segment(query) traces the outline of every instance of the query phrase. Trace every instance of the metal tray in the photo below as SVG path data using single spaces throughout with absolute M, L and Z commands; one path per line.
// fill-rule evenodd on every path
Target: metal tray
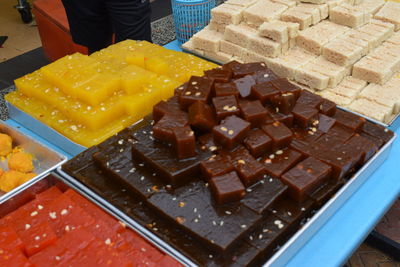
M 88 148 L 74 142 L 61 134 L 55 130 L 28 114 L 6 101 L 7 106 L 9 111 L 9 117 L 13 120 L 22 125 L 28 129 L 39 135 L 46 140 L 56 146 L 60 148 L 67 153 L 73 156 L 78 154 L 82 152 Z
M 108 207 L 90 197 L 91 192 L 87 192 L 87 189 L 77 188 L 74 184 L 67 181 L 61 176 L 56 173 L 52 172 L 43 176 L 31 183 L 27 186 L 17 192 L 10 193 L 7 197 L 0 200 L 0 218 L 6 215 L 22 206 L 35 198 L 35 195 L 40 193 L 53 186 L 56 186 L 63 190 L 67 190 L 69 188 L 73 189 L 80 193 L 88 199 L 93 202 L 101 208 L 106 212 L 110 214 L 133 230 L 139 232 L 143 235 L 141 232 L 136 230 L 136 227 L 132 226 L 134 223 L 130 218 L 125 216 L 120 216 L 116 211 L 115 213 L 115 208 L 111 207 L 111 209 Z M 170 253 L 161 246 L 144 236 L 145 239 L 152 243 L 161 250 L 167 254 L 173 257 L 179 261 L 179 258 L 174 255 L 175 254 Z M 186 262 L 181 262 L 184 264 Z
M 385 160 L 388 156 L 396 135 L 391 140 L 380 149 L 377 154 L 366 163 L 336 194 L 336 195 L 327 202 L 311 219 L 274 254 L 264 266 L 284 266 L 299 250 L 329 219 L 351 196 Z M 193 265 L 193 262 L 170 246 L 164 241 L 132 219 L 110 203 L 101 196 L 89 189 L 82 183 L 73 177 L 66 173 L 60 168 L 56 169 L 66 180 L 84 193 L 88 197 L 103 205 L 129 222 L 130 226 L 167 251 L 174 255 L 183 262 L 189 265 Z
M 38 180 L 67 161 L 67 157 L 63 155 L 56 152 L 50 148 L 43 144 L 21 133 L 16 129 L 6 124 L 2 121 L 0 121 L 0 132 L 7 134 L 11 136 L 13 140 L 13 145 L 22 147 L 26 152 L 33 155 L 33 161 L 35 169 L 36 177 L 5 194 L 0 197 L 0 202 L 4 199 L 8 198 L 12 195 L 17 194 L 36 182 Z M 7 164 L 6 160 L 0 163 L 0 167 L 6 170 Z

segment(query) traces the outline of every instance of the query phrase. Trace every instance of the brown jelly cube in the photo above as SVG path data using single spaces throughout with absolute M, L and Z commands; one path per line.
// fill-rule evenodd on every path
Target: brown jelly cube
M 270 101 L 272 105 L 272 106 L 276 108 L 277 112 L 285 114 L 289 114 L 292 110 L 294 107 L 296 103 L 296 99 L 293 93 L 281 93 L 283 94 L 278 94 L 272 97 Z
M 354 131 L 349 128 L 336 124 L 328 131 L 327 135 L 336 136 L 345 142 L 346 141 L 352 137 L 354 133 Z
M 349 128 L 356 132 L 361 131 L 366 119 L 352 113 L 340 110 L 337 110 L 334 116 L 332 117 L 336 119 L 337 124 L 348 127 Z
M 210 159 L 203 160 L 200 164 L 201 171 L 207 181 L 213 177 L 218 176 L 234 171 L 234 167 L 232 163 L 231 162 L 229 157 L 225 155 L 214 155 L 209 158 Z
M 269 82 L 280 78 L 273 72 L 273 71 L 269 69 L 264 69 L 266 70 L 257 71 L 253 76 L 255 79 L 257 84 L 263 83 L 265 82 Z
M 393 132 L 383 126 L 379 125 L 375 123 L 369 122 L 371 121 L 366 121 L 363 127 L 362 131 L 367 134 L 373 137 L 383 140 L 384 143 L 386 143 L 391 139 L 393 138 L 394 134 Z
M 242 183 L 235 171 L 229 173 L 211 178 L 210 183 L 211 188 L 214 196 L 215 201 L 219 204 L 223 204 L 235 201 L 239 201 L 241 199 L 245 196 L 245 189 Z
M 315 147 L 327 149 L 334 149 L 334 148 L 342 145 L 342 144 L 347 140 L 341 137 L 343 136 L 331 135 L 325 134 L 320 137 L 313 143 Z
M 236 78 L 238 78 L 243 77 L 248 75 L 252 75 L 259 71 L 266 70 L 267 68 L 265 64 L 266 63 L 264 63 L 260 62 L 256 63 L 236 64 L 232 65 L 231 69 L 233 73 L 233 77 Z
M 281 176 L 281 180 L 289 187 L 289 193 L 291 197 L 299 202 L 306 201 L 307 197 L 330 178 L 332 168 L 328 165 L 312 157 L 310 157 L 299 163 L 293 168 Z
M 238 115 L 240 114 L 240 110 L 236 99 L 234 96 L 230 95 L 231 96 L 226 96 L 214 97 L 212 100 L 218 120 L 222 120 L 226 117 L 234 115 Z
M 239 62 L 234 60 L 221 66 L 223 68 L 221 69 L 232 71 L 232 69 L 234 66 L 243 65 Z
M 374 137 L 364 132 L 362 132 L 359 134 L 372 142 L 379 148 L 380 148 L 384 145 L 384 141 L 382 139 Z
M 247 121 L 250 122 L 252 127 L 258 126 L 259 125 L 265 123 L 266 120 L 268 115 L 268 112 L 264 107 L 259 100 L 253 101 L 252 101 L 243 100 L 239 102 L 239 105 L 241 112 L 242 117 Z
M 235 79 L 234 82 L 239 92 L 241 97 L 245 98 L 249 96 L 250 96 L 252 86 L 256 84 L 255 78 L 252 76 L 249 75 L 238 79 Z
M 220 96 L 230 96 L 230 95 L 234 96 L 238 98 L 239 96 L 239 92 L 234 82 L 229 82 L 225 83 L 216 83 L 214 87 L 215 87 L 215 94 L 217 97 Z
M 158 121 L 153 127 L 153 137 L 161 141 L 164 141 L 172 143 L 174 140 L 173 128 L 174 129 L 179 127 L 183 127 L 188 125 L 188 121 L 187 114 L 167 114 Z
M 214 80 L 216 82 L 223 83 L 227 83 L 232 77 L 232 71 L 227 69 L 217 68 L 214 69 L 205 71 L 204 72 L 205 76 L 210 78 Z
M 181 127 L 175 128 L 173 129 L 174 141 L 175 148 L 178 159 L 185 159 L 193 157 L 196 155 L 196 142 L 194 133 L 190 127 L 186 126 L 187 127 Z
M 314 108 L 318 108 L 325 100 L 320 96 L 310 92 L 306 90 L 302 90 L 297 101 L 297 103 L 304 104 L 305 106 L 309 106 Z
M 280 176 L 298 163 L 304 157 L 301 153 L 291 149 L 285 149 L 283 150 L 279 150 L 274 154 L 269 155 L 265 157 L 264 157 L 262 162 L 265 164 L 266 172 L 271 176 L 275 178 L 279 178 Z
M 153 109 L 153 121 L 158 122 L 163 116 L 167 114 L 178 113 L 182 112 L 179 105 L 178 98 L 177 96 L 172 97 L 166 101 L 161 101 L 154 106 Z
M 286 126 L 282 123 L 278 122 L 274 122 L 274 123 L 267 125 L 262 126 L 262 130 L 267 133 L 267 134 L 272 140 L 272 148 L 273 150 L 280 149 L 286 147 L 288 147 L 292 139 L 293 134 L 291 130 Z
M 316 153 L 315 157 L 320 160 L 332 167 L 332 173 L 331 177 L 336 181 L 343 178 L 350 173 L 355 165 L 359 159 L 359 156 L 358 158 L 343 152 L 341 149 L 334 149 L 331 148 L 327 149 L 321 149 Z
M 373 157 L 378 150 L 378 147 L 373 142 L 362 136 L 356 133 L 353 137 L 348 140 L 345 144 L 345 146 L 349 148 L 353 151 L 356 151 L 361 154 L 360 164 L 364 164 L 366 162 L 372 157 Z
M 213 134 L 209 133 L 207 134 L 205 134 L 199 137 L 198 139 L 200 146 L 201 151 L 210 151 L 216 153 L 217 153 L 218 149 L 219 149 L 217 145 L 216 145 L 214 141 Z
M 253 156 L 257 158 L 267 153 L 270 153 L 272 149 L 272 139 L 263 131 L 259 129 L 257 129 L 250 132 L 244 142 L 247 148 Z
M 284 124 L 288 127 L 293 127 L 294 117 L 292 113 L 286 114 L 284 114 L 276 111 L 279 109 L 268 106 L 267 109 L 273 121 L 277 121 Z M 270 121 L 266 121 L 266 124 L 272 123 Z
M 220 125 L 213 127 L 213 134 L 215 142 L 222 145 L 225 149 L 232 149 L 237 144 L 243 141 L 247 134 L 250 128 L 250 123 L 236 116 L 230 116 L 223 120 Z
M 291 83 L 285 78 L 279 78 L 281 79 L 276 79 L 270 82 L 276 87 L 277 89 L 283 93 L 293 93 L 297 100 L 297 97 L 298 99 L 300 93 L 302 90 L 298 87 L 295 85 Z
M 175 88 L 174 92 L 174 96 L 180 96 L 185 89 L 187 88 L 188 82 L 185 83 L 180 86 L 176 88 Z
M 253 97 L 258 99 L 264 104 L 269 103 L 272 97 L 281 93 L 280 92 L 271 82 L 266 82 L 264 83 L 258 83 L 252 86 L 251 91 L 251 93 Z
M 204 131 L 211 131 L 213 127 L 217 124 L 214 114 L 211 107 L 207 104 L 203 102 L 198 101 L 193 104 L 189 107 L 189 124 L 198 129 Z
M 332 118 L 320 113 L 319 116 L 318 120 L 316 124 L 316 127 L 317 125 L 319 131 L 326 133 L 333 127 L 336 121 L 336 120 Z
M 331 117 L 335 115 L 336 111 L 336 104 L 333 102 L 329 100 L 325 99 L 323 99 L 323 101 L 318 107 L 319 111 L 324 114 Z
M 290 148 L 294 149 L 303 154 L 307 156 L 312 156 L 315 152 L 315 147 L 312 143 L 324 134 L 320 131 L 313 132 L 312 130 L 306 130 L 298 128 L 293 129 L 293 139 L 290 145 Z
M 242 147 L 237 150 L 233 152 L 231 158 L 232 158 L 232 162 L 243 184 L 247 187 L 262 179 L 264 174 L 265 174 L 265 170 L 264 166 L 255 159 L 249 153 L 245 148 Z
M 195 102 L 199 101 L 207 103 L 209 101 L 211 94 L 211 90 L 213 86 L 213 80 L 206 77 L 202 77 L 192 76 L 188 83 L 187 87 L 183 91 L 179 97 L 179 101 L 181 108 L 186 109 Z
M 305 129 L 313 125 L 313 124 L 317 119 L 318 121 L 318 114 L 319 114 L 317 109 L 309 105 L 304 104 L 297 102 L 297 103 L 294 108 L 293 107 L 292 113 L 294 117 L 294 123 L 298 126 Z

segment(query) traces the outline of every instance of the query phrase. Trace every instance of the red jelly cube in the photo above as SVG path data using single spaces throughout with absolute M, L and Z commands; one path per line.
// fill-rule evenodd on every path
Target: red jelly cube
M 211 131 L 212 129 L 217 123 L 212 110 L 210 106 L 207 104 L 203 102 L 196 102 L 190 106 L 189 109 L 189 124 L 198 129 L 204 131 Z
M 264 173 L 265 175 L 265 170 L 264 166 L 252 157 L 247 150 L 243 148 L 240 148 L 232 153 L 232 161 L 239 176 L 242 182 L 246 187 L 251 185 L 263 178 Z
M 301 91 L 301 89 L 295 85 L 291 83 L 285 78 L 279 78 L 281 79 L 276 79 L 270 82 L 283 93 L 291 93 L 295 96 L 296 100 L 299 96 Z
M 181 108 L 186 109 L 195 102 L 199 101 L 207 103 L 209 101 L 211 94 L 211 90 L 213 86 L 213 80 L 206 77 L 202 77 L 192 76 L 188 83 L 187 87 L 183 90 L 181 95 L 179 97 L 179 101 Z
M 6 226 L 4 227 L 0 227 L 0 248 L 4 249 L 15 250 L 19 250 L 23 248 L 24 246 L 23 242 L 21 240 L 17 234 L 11 227 Z
M 270 153 L 272 149 L 272 139 L 263 131 L 259 129 L 257 129 L 250 132 L 244 142 L 247 148 L 254 157 L 259 157 L 267 153 Z
M 28 224 L 25 225 L 25 231 L 19 231 L 19 235 L 21 239 L 25 245 L 25 251 L 28 256 L 31 256 L 40 251 L 46 247 L 52 244 L 56 241 L 57 237 L 55 233 L 48 222 L 44 222 L 37 225 L 31 226 Z
M 263 83 L 259 83 L 251 87 L 251 93 L 253 97 L 258 99 L 259 100 L 264 104 L 269 103 L 272 98 L 273 97 L 281 93 L 280 92 L 271 82 L 267 82 Z
M 331 167 L 328 165 L 312 157 L 310 157 L 299 163 L 293 168 L 281 176 L 281 180 L 289 187 L 289 192 L 292 198 L 300 202 L 305 201 L 309 195 L 313 192 L 329 179 L 331 174 Z
M 62 193 L 60 189 L 58 187 L 54 186 L 36 195 L 36 198 L 41 205 L 43 206 L 47 206 L 47 204 L 51 203 L 53 200 L 62 195 Z
M 218 204 L 222 204 L 230 202 L 237 201 L 241 199 L 245 196 L 245 189 L 241 181 L 235 172 L 231 172 L 221 176 L 214 177 L 210 180 L 210 184 L 215 200 Z
M 292 111 L 292 113 L 294 117 L 294 123 L 298 125 L 300 127 L 305 129 L 313 125 L 313 124 L 317 119 L 318 121 L 318 110 L 309 105 L 303 104 L 302 104 L 298 102 L 295 106 Z
M 187 126 L 189 122 L 186 114 L 177 115 L 179 114 L 171 115 L 173 114 L 168 114 L 158 121 L 153 127 L 153 136 L 157 139 L 163 141 L 172 143 L 174 141 L 173 130 L 175 128 Z
M 239 115 L 240 114 L 240 110 L 236 99 L 234 96 L 231 95 L 229 96 L 214 97 L 212 100 L 216 113 L 218 121 L 219 120 L 221 120 L 229 116 L 235 115 Z
M 220 144 L 224 147 L 231 150 L 234 146 L 243 141 L 247 134 L 250 128 L 250 123 L 236 116 L 230 116 L 223 120 L 220 125 L 214 127 L 213 132 L 214 140 Z
M 250 122 L 252 127 L 255 127 L 262 124 L 266 121 L 268 115 L 268 111 L 264 108 L 259 100 L 253 101 L 252 101 L 243 100 L 239 102 L 239 105 L 242 117 L 247 121 Z
M 262 126 L 262 130 L 272 139 L 272 146 L 273 150 L 279 149 L 281 148 L 288 147 L 292 139 L 293 134 L 291 130 L 282 123 L 278 122 L 275 122 L 272 124 Z
M 274 154 L 272 154 L 263 158 L 263 162 L 265 163 L 266 173 L 275 178 L 279 178 L 280 176 L 298 163 L 303 157 L 301 153 L 291 149 L 287 149 L 283 150 L 279 150 Z
M 187 127 L 180 127 L 173 129 L 174 141 L 175 148 L 178 159 L 185 159 L 193 157 L 196 155 L 196 142 L 194 133 L 190 127 L 186 126 Z
M 32 267 L 33 265 L 25 256 L 20 250 L 14 250 L 4 249 L 0 247 L 0 266 L 9 267 Z
M 205 71 L 204 72 L 205 76 L 211 79 L 212 79 L 217 83 L 227 83 L 232 77 L 232 71 L 227 69 L 217 68 L 214 69 Z
M 215 95 L 218 96 L 229 96 L 231 95 L 236 97 L 237 99 L 239 96 L 239 92 L 234 82 L 231 82 L 227 83 L 216 83 L 215 86 Z
M 214 155 L 207 160 L 203 160 L 200 164 L 201 170 L 203 174 L 207 181 L 213 177 L 222 175 L 230 172 L 234 170 L 234 167 L 230 160 L 227 156 L 223 155 Z

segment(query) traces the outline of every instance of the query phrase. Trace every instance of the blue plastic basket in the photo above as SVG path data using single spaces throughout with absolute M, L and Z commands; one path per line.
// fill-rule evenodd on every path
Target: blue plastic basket
M 172 6 L 177 40 L 182 44 L 189 40 L 193 35 L 202 29 L 209 24 L 211 17 L 211 9 L 215 7 L 215 0 L 172 0 Z

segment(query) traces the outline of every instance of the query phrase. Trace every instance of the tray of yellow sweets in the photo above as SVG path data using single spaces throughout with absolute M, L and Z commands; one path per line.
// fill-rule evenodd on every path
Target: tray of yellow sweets
M 15 80 L 16 90 L 5 96 L 9 109 L 11 119 L 23 125 L 59 147 L 69 154 L 74 155 L 89 147 L 99 143 L 128 126 L 140 120 L 152 111 L 152 106 L 161 100 L 167 99 L 173 95 L 174 89 L 189 79 L 193 75 L 203 75 L 203 71 L 216 67 L 216 65 L 191 55 L 166 49 L 160 46 L 143 41 L 128 40 L 110 46 L 89 56 L 77 53 L 62 58 L 34 72 Z

